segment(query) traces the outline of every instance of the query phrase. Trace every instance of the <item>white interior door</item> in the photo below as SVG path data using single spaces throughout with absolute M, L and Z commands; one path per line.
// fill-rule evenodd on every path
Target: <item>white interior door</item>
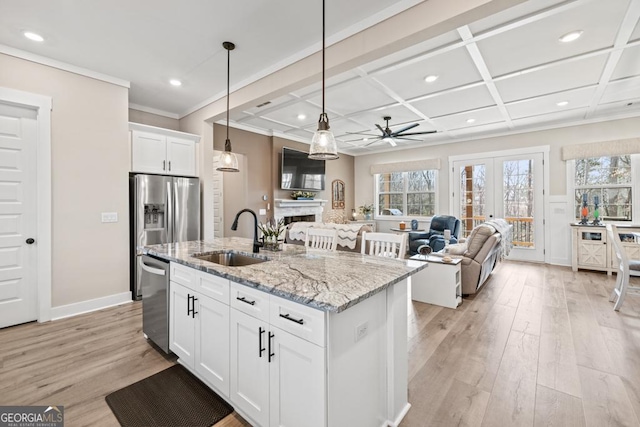
M 461 237 L 466 237 L 475 226 L 491 218 L 505 218 L 513 227 L 513 240 L 514 246 L 508 259 L 540 262 L 544 262 L 544 192 L 543 153 L 524 153 L 476 159 L 460 160 L 453 162 L 454 208 L 453 213 L 461 219 Z
M 37 224 L 36 164 L 37 118 L 35 110 L 0 103 L 0 328 L 36 320 L 38 315 L 37 286 L 37 238 L 36 234 Z

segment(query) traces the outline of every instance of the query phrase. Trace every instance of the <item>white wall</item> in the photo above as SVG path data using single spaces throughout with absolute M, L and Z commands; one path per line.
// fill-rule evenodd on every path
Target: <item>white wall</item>
M 130 161 L 128 141 L 128 89 L 123 87 L 9 56 L 0 53 L 0 86 L 52 97 L 53 104 L 51 119 L 52 165 L 52 308 L 122 293 L 129 291 L 128 224 L 128 173 Z M 101 224 L 101 212 L 118 212 L 119 223 Z

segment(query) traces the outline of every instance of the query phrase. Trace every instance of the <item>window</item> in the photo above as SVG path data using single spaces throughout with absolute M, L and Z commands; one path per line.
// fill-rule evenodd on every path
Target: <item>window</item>
M 437 170 L 422 170 L 418 171 L 381 173 L 375 175 L 376 185 L 376 199 L 377 203 L 376 210 L 378 216 L 395 216 L 428 217 L 433 216 L 436 211 L 436 186 Z
M 589 215 L 592 219 L 595 207 L 594 203 L 597 199 L 599 205 L 600 219 L 614 221 L 632 221 L 633 215 L 633 196 L 632 159 L 637 155 L 621 155 L 619 156 L 607 156 L 575 160 L 575 169 L 574 180 L 575 184 L 574 205 L 574 211 L 576 219 L 582 217 L 580 213 L 585 194 Z

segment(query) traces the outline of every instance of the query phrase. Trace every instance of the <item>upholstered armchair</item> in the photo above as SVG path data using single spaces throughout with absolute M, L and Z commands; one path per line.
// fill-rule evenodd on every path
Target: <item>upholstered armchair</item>
M 409 232 L 409 247 L 411 255 L 416 255 L 419 247 L 423 245 L 429 245 L 434 252 L 442 250 L 446 244 L 443 235 L 445 230 L 451 230 L 451 236 L 450 243 L 453 244 L 457 243 L 460 230 L 460 220 L 453 216 L 445 215 L 433 216 L 430 224 L 430 228 L 428 232 L 417 232 L 415 231 Z

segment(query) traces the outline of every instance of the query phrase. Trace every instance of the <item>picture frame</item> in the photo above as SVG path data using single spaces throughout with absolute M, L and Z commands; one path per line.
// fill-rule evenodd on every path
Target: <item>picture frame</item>
M 341 180 L 337 179 L 332 181 L 332 209 L 345 209 L 345 183 Z

